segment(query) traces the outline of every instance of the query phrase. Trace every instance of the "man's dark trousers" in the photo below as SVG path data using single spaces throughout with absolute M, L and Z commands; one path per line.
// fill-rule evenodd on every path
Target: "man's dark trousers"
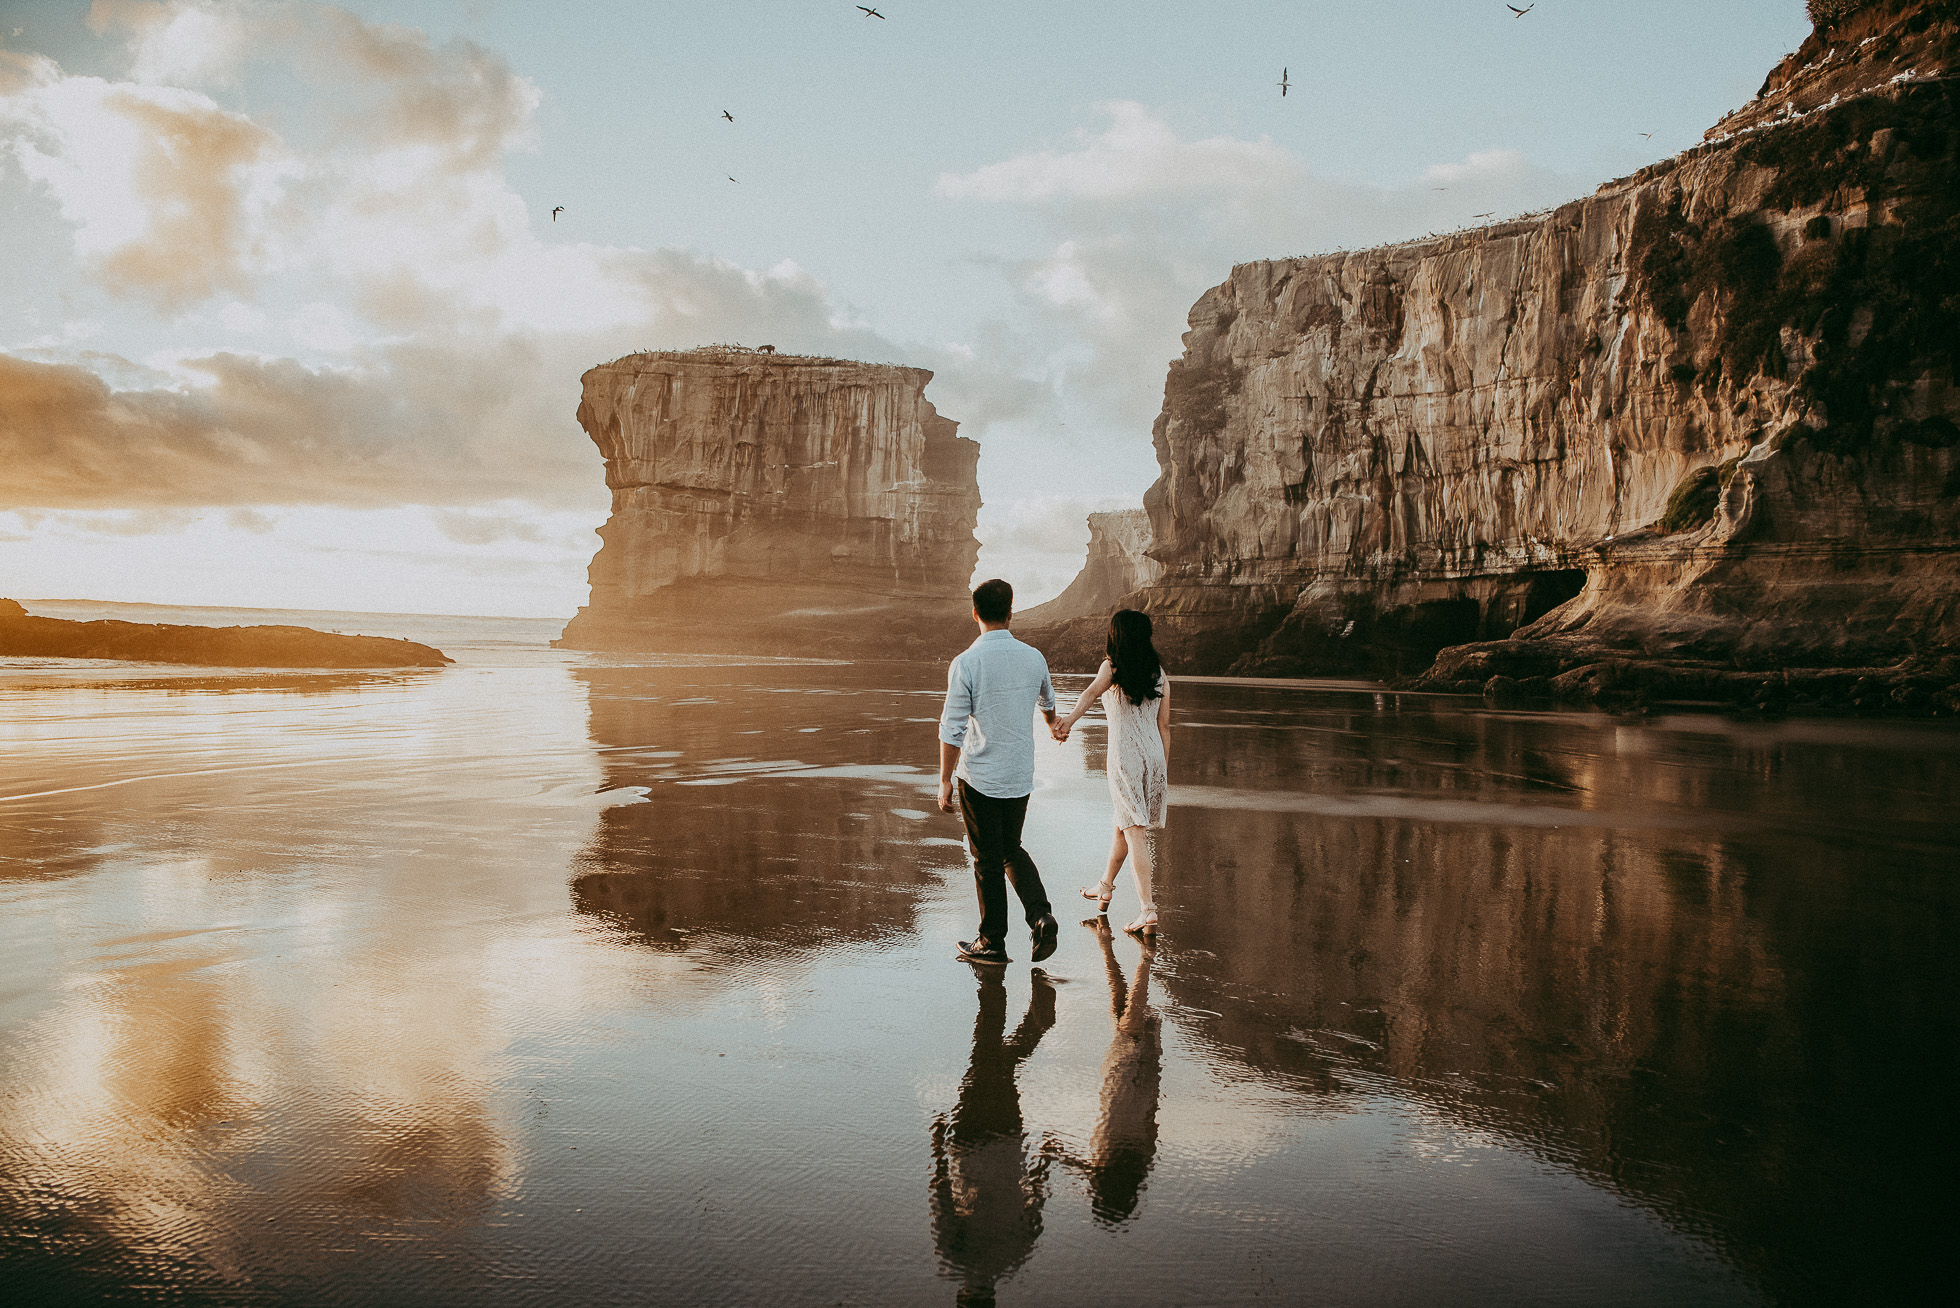
M 1030 927 L 1051 913 L 1051 907 L 1034 861 L 1022 846 L 1021 837 L 1029 796 L 1001 799 L 982 794 L 961 778 L 959 784 L 961 808 L 975 865 L 977 886 L 982 916 L 979 932 L 980 940 L 1003 947 L 1007 928 L 1006 882 L 1012 882 Z

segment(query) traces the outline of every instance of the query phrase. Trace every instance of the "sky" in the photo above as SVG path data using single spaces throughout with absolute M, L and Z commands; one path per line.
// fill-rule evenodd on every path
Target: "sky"
M 1499 0 L 1243 3 L 891 0 L 876 19 L 833 0 L 692 3 L 499 0 L 0 0 L 0 596 L 565 618 L 586 600 L 585 575 L 608 505 L 599 456 L 574 419 L 583 370 L 632 350 L 733 342 L 932 368 L 928 399 L 982 444 L 979 575 L 1008 576 L 1025 606 L 1060 591 L 1082 564 L 1089 511 L 1134 506 L 1157 473 L 1148 433 L 1192 303 L 1237 262 L 1377 244 L 1554 205 L 1693 144 L 1808 33 L 1802 0 L 1542 0 L 1520 19 Z

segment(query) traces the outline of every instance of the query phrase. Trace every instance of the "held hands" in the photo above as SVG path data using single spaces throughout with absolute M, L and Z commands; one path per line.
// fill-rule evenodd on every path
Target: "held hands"
M 1064 743 L 1069 739 L 1071 724 L 1065 720 L 1050 720 L 1049 725 L 1051 736 L 1055 741 Z

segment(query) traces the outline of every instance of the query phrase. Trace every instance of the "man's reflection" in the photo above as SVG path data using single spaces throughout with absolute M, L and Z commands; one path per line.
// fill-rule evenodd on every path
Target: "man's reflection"
M 1091 922 L 1101 945 L 1109 987 L 1114 1031 L 1101 1070 L 1100 1111 L 1086 1159 L 1075 1159 L 1051 1146 L 1065 1161 L 1086 1173 L 1093 1212 L 1098 1220 L 1114 1227 L 1133 1217 L 1154 1158 L 1162 1061 L 1161 1017 L 1148 1005 L 1148 988 L 1155 944 L 1146 938 L 1133 980 L 1127 984 L 1113 948 L 1113 933 L 1106 919 L 1098 918 Z
M 1041 1211 L 1046 1195 L 1047 1159 L 1029 1156 L 1016 1081 L 1018 1066 L 1032 1055 L 1042 1036 L 1056 1023 L 1054 984 L 1038 969 L 1031 972 L 1032 992 L 1027 1012 L 1011 1036 L 1004 1039 L 1007 995 L 1000 970 L 975 968 L 979 983 L 978 1008 L 969 1069 L 952 1112 L 936 1116 L 931 1136 L 935 1163 L 929 1209 L 939 1257 L 962 1276 L 958 1304 L 993 1304 L 995 1283 L 1018 1268 L 1031 1252 L 1041 1231 Z

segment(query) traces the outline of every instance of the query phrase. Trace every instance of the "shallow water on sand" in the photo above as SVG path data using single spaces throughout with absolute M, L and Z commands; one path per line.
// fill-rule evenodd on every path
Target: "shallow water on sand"
M 1957 1036 L 1960 733 L 1928 726 L 1514 714 L 1354 687 L 1184 683 L 1175 689 L 1174 808 L 1159 850 L 1164 933 L 1154 952 L 1076 924 L 1110 838 L 1098 723 L 1041 752 L 1027 835 L 1065 924 L 1061 951 L 1035 974 L 1019 937 L 1004 977 L 951 960 L 976 911 L 957 820 L 931 811 L 937 668 L 587 657 L 543 648 L 550 624 L 400 619 L 385 633 L 433 640 L 459 661 L 439 673 L 244 673 L 99 663 L 0 660 L 0 1277 L 27 1302 L 398 1303 L 911 1303 L 1220 1304 L 1845 1302 L 1917 1296 L 1944 1280 Z M 1110 912 L 1120 925 L 1136 908 L 1127 881 Z

